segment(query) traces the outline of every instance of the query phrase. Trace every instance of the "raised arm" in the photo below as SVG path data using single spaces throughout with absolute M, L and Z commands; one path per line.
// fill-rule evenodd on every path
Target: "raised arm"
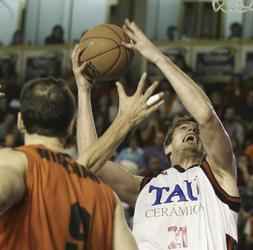
M 23 198 L 25 190 L 25 175 L 28 164 L 26 156 L 20 152 L 16 152 L 10 149 L 1 149 L 0 152 L 0 215 L 4 213 L 8 209 Z M 4 93 L 0 91 L 0 98 L 4 96 Z M 1 84 L 0 87 L 1 90 Z
M 23 153 L 19 152 L 9 149 L 1 149 L 0 152 L 0 214 L 4 213 L 8 209 L 23 198 L 25 191 L 25 179 L 28 163 L 27 157 Z
M 80 55 L 82 51 L 77 43 L 74 49 L 71 56 L 72 62 L 72 68 L 74 75 L 77 87 L 78 93 L 78 100 L 77 123 L 77 147 L 79 155 L 87 149 L 91 144 L 97 140 L 97 135 L 94 122 L 92 111 L 91 99 L 92 79 L 89 79 L 86 75 L 86 78 L 83 73 L 86 66 L 86 62 L 79 66 L 79 61 Z
M 116 83 L 118 91 L 119 99 L 119 106 L 118 113 L 115 119 L 107 131 L 97 140 L 85 150 L 86 151 L 81 153 L 77 161 L 85 166 L 89 168 L 94 172 L 98 171 L 111 156 L 112 154 L 128 132 L 132 127 L 138 124 L 150 114 L 159 108 L 163 104 L 163 100 L 159 100 L 151 105 L 147 105 L 146 103 L 148 99 L 152 94 L 158 85 L 158 82 L 154 82 L 143 94 L 145 84 L 146 74 L 143 74 L 136 91 L 133 96 L 127 96 L 124 91 L 123 86 L 118 82 Z M 162 92 L 159 96 L 162 97 Z
M 169 81 L 171 85 L 174 89 L 180 100 L 187 110 L 195 119 L 199 125 L 200 137 L 207 155 L 207 159 L 219 184 L 231 195 L 238 195 L 238 191 L 236 185 L 236 180 L 235 161 L 232 150 L 232 146 L 229 137 L 211 105 L 209 100 L 205 94 L 196 83 L 177 67 L 171 60 L 161 53 L 161 51 L 147 38 L 134 22 L 126 20 L 123 29 L 134 42 L 130 44 L 125 44 L 126 47 L 136 49 L 148 60 L 155 64 L 163 73 Z
M 91 84 L 89 80 L 82 74 L 85 64 L 81 66 L 78 66 L 78 60 L 81 50 L 76 46 L 72 54 L 72 58 L 73 70 L 78 90 L 78 110 L 77 135 L 78 149 L 79 155 L 81 152 L 85 152 L 90 145 L 97 140 L 97 137 L 93 118 L 90 98 Z M 98 176 L 106 183 L 111 186 L 113 190 L 117 193 L 121 200 L 133 206 L 135 205 L 135 202 L 139 193 L 139 189 L 142 177 L 132 175 L 131 173 L 127 171 L 118 164 L 110 161 L 107 161 L 103 167 L 99 171 L 95 168 L 90 168 L 91 171 L 95 171 Z M 145 80 L 145 75 L 144 77 L 141 81 Z M 162 94 L 159 95 L 162 97 Z

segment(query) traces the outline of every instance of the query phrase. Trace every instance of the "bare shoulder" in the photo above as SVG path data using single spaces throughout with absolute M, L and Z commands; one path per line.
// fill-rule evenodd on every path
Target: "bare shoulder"
M 11 149 L 12 148 L 3 148 L 1 149 L 0 150 L 0 167 L 10 167 L 15 169 L 19 171 L 25 171 L 26 173 L 28 166 L 28 159 L 25 153 Z

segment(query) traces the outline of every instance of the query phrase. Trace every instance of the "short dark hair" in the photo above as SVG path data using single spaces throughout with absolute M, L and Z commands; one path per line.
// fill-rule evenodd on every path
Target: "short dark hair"
M 53 137 L 59 137 L 61 138 L 66 136 L 67 128 L 69 127 L 70 123 L 74 116 L 75 112 L 75 99 L 73 95 L 67 85 L 65 81 L 60 79 L 56 79 L 53 77 L 46 78 L 41 78 L 29 81 L 23 87 L 20 98 L 21 108 L 21 112 L 25 128 L 27 132 L 31 134 L 35 133 L 41 135 Z
M 234 22 L 229 26 L 233 28 L 234 27 L 241 27 L 241 24 L 237 22 Z
M 167 132 L 164 143 L 164 146 L 166 146 L 170 144 L 172 140 L 173 134 L 176 128 L 180 126 L 185 123 L 189 122 L 193 122 L 197 123 L 195 119 L 191 116 L 187 115 L 183 115 L 185 116 L 178 117 L 173 120 L 172 123 Z

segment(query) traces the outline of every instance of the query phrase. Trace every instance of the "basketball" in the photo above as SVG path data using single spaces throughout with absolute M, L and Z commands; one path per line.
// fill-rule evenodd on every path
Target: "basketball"
M 97 80 L 106 81 L 118 79 L 127 72 L 131 64 L 133 56 L 133 51 L 129 49 L 124 47 L 121 43 L 123 41 L 128 43 L 131 42 L 129 38 L 123 31 L 120 27 L 112 24 L 104 24 L 92 28 L 83 35 L 79 43 L 80 48 L 83 50 L 80 57 L 80 64 L 85 61 L 87 61 L 87 65 L 85 71 L 88 77 Z

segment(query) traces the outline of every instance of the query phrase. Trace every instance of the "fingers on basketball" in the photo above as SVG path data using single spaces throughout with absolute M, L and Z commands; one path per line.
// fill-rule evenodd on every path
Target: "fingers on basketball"
M 126 44 L 131 43 L 130 39 L 124 32 L 121 28 L 115 25 L 109 24 L 103 24 L 105 25 L 100 25 L 93 28 L 84 34 L 80 41 L 80 47 L 85 50 L 81 54 L 80 59 L 80 63 L 86 61 L 87 61 L 87 66 L 85 72 L 88 76 L 94 79 L 106 81 L 118 79 L 124 75 L 130 67 L 133 57 L 133 53 L 129 45 L 125 46 L 121 43 L 123 42 Z

